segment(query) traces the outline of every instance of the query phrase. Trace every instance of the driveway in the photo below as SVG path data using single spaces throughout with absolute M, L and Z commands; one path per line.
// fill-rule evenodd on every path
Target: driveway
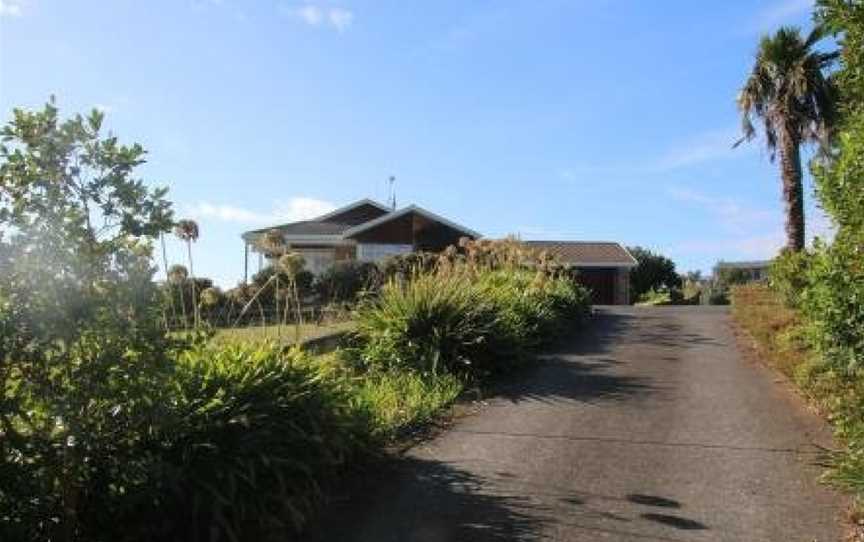
M 389 467 L 370 476 L 352 497 L 334 503 L 311 539 L 321 541 L 407 541 L 416 542 L 552 540 L 559 541 L 838 541 L 843 500 L 817 482 L 821 447 L 832 445 L 827 427 L 807 410 L 775 374 L 738 353 L 726 309 L 719 307 L 599 308 L 593 320 L 536 368 L 505 389 L 477 413 L 458 420 L 450 430 L 414 448 Z

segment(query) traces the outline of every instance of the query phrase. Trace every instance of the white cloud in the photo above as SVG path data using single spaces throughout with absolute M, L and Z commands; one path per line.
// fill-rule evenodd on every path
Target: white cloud
M 340 32 L 347 30 L 353 24 L 354 16 L 353 12 L 347 9 L 338 7 L 324 7 L 314 4 L 306 4 L 299 7 L 293 8 L 279 8 L 285 13 L 298 19 L 308 25 L 313 27 L 328 26 Z
M 309 219 L 328 213 L 336 208 L 334 204 L 328 201 L 305 197 L 295 197 L 285 201 L 277 202 L 273 215 L 279 218 L 288 221 L 293 221 Z
M 756 29 L 761 31 L 772 30 L 778 26 L 788 22 L 792 19 L 813 11 L 814 5 L 814 0 L 782 0 L 769 6 L 757 13 L 755 22 Z
M 340 32 L 346 30 L 353 22 L 354 15 L 351 11 L 341 8 L 333 8 L 329 10 L 328 17 L 331 24 Z
M 702 132 L 694 134 L 677 144 L 670 146 L 666 150 L 655 153 L 656 158 L 629 162 L 589 163 L 579 163 L 560 169 L 555 174 L 564 181 L 575 181 L 581 178 L 602 175 L 637 175 L 655 173 L 663 173 L 715 161 L 728 160 L 751 155 L 759 150 L 759 145 L 753 144 L 733 149 L 733 144 L 740 138 L 740 134 L 735 128 Z
M 295 15 L 309 25 L 316 26 L 322 22 L 323 18 L 322 10 L 318 7 L 313 5 L 308 5 L 298 8 L 294 11 Z
M 776 213 L 763 209 L 753 208 L 736 201 L 732 198 L 710 196 L 685 187 L 669 187 L 666 191 L 667 195 L 676 201 L 693 204 L 703 208 L 715 217 L 722 228 L 731 233 L 741 234 L 758 230 L 763 230 L 767 227 L 776 225 L 778 217 Z
M 0 0 L 0 17 L 20 17 L 23 13 L 22 7 L 20 2 L 16 0 Z
M 660 170 L 668 170 L 680 168 L 715 160 L 730 158 L 736 153 L 741 154 L 746 152 L 745 148 L 733 149 L 733 144 L 740 138 L 740 134 L 734 130 L 720 130 L 697 134 L 681 144 L 670 149 L 659 158 L 655 167 Z
M 253 225 L 263 225 L 297 221 L 310 219 L 331 211 L 337 207 L 328 201 L 305 197 L 296 197 L 283 201 L 279 201 L 268 213 L 225 204 L 215 204 L 208 202 L 199 202 L 184 209 L 185 215 L 201 220 L 207 219 Z

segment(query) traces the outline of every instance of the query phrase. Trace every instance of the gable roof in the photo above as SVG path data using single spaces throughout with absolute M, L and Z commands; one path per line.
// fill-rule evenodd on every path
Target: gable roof
M 349 228 L 390 212 L 390 209 L 379 203 L 367 198 L 352 203 L 312 219 L 271 226 L 253 230 L 244 233 L 240 236 L 247 241 L 257 236 L 273 229 L 279 229 L 284 235 L 295 236 L 339 236 Z
M 356 225 L 361 224 L 370 220 L 392 212 L 393 209 L 366 197 L 365 198 L 352 203 L 315 218 L 315 221 L 342 223 L 352 225 Z
M 385 223 L 411 213 L 415 213 L 436 222 L 438 222 L 463 233 L 467 236 L 478 238 L 483 237 L 477 232 L 415 205 L 411 205 L 396 211 L 394 211 L 370 221 L 358 225 L 348 229 L 342 234 L 347 238 L 368 230 Z
M 635 267 L 638 263 L 628 250 L 617 242 L 599 241 L 524 241 L 531 247 L 547 251 L 563 262 L 578 267 Z
M 270 230 L 275 229 L 290 237 L 304 237 L 303 241 L 311 241 L 313 237 L 331 241 L 349 238 L 354 235 L 411 213 L 415 213 L 445 225 L 470 237 L 479 238 L 481 234 L 415 205 L 409 206 L 395 211 L 371 199 L 362 199 L 310 220 L 299 221 L 248 231 L 240 235 L 247 243 Z

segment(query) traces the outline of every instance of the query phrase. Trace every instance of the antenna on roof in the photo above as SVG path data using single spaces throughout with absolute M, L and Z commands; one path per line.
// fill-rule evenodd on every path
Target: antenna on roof
M 395 176 L 391 175 L 388 179 L 388 188 L 389 192 L 388 197 L 388 202 L 393 210 L 397 209 L 396 208 L 396 200 L 395 189 L 394 185 L 396 180 Z

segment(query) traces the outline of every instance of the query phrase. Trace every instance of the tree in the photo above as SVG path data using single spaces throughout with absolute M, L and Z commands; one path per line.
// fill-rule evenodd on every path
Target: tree
M 192 280 L 192 288 L 191 292 L 193 308 L 193 320 L 196 327 L 200 324 L 200 312 L 198 307 L 195 283 L 195 278 L 192 254 L 191 244 L 199 238 L 199 228 L 197 223 L 193 220 L 187 219 L 179 220 L 175 225 L 174 230 L 175 235 L 181 240 L 185 242 L 187 247 L 187 256 L 189 264 L 189 275 Z
M 139 466 L 126 453 L 150 431 L 164 404 L 173 342 L 165 336 L 157 288 L 153 282 L 152 242 L 161 232 L 170 231 L 172 216 L 165 189 L 151 189 L 134 176 L 135 168 L 144 162 L 145 150 L 139 145 L 122 145 L 115 136 L 102 134 L 103 114 L 98 111 L 61 121 L 53 99 L 39 111 L 13 110 L 13 119 L 0 130 L 0 312 L 0 481 L 0 512 L 4 525 L 4 539 L 58 540 L 95 539 L 95 533 L 83 531 L 85 525 L 98 525 L 97 515 L 109 513 L 117 498 L 141 482 Z
M 631 299 L 636 300 L 650 290 L 654 290 L 680 288 L 682 284 L 681 278 L 675 270 L 675 265 L 673 261 L 666 257 L 641 247 L 632 247 L 628 249 L 639 264 L 632 269 L 630 275 Z
M 783 199 L 785 204 L 787 247 L 795 252 L 803 249 L 805 242 L 804 200 L 800 146 L 806 143 L 818 143 L 823 149 L 827 147 L 835 115 L 835 89 L 831 79 L 825 72 L 837 58 L 837 52 L 826 53 L 815 50 L 815 45 L 823 36 L 823 29 L 817 26 L 805 39 L 799 29 L 795 27 L 782 27 L 772 36 L 762 36 L 752 70 L 738 96 L 737 103 L 742 115 L 743 136 L 735 145 L 754 139 L 756 135 L 755 121 L 760 121 L 770 158 L 773 163 L 779 151 Z

